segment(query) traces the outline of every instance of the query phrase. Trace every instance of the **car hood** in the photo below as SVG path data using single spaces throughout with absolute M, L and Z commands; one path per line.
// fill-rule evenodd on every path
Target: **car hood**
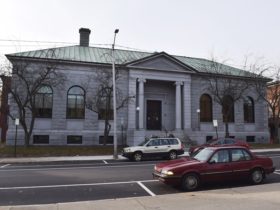
M 186 157 L 178 159 L 165 162 L 157 164 L 156 163 L 156 168 L 160 170 L 161 169 L 166 168 L 170 169 L 178 167 L 191 165 L 199 163 L 200 161 L 194 159 L 189 157 Z

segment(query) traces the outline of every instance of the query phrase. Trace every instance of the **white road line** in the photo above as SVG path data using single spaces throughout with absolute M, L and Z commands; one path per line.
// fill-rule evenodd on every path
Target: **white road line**
M 141 181 L 128 181 L 126 182 L 117 182 L 99 183 L 93 183 L 81 184 L 77 184 L 59 185 L 54 185 L 36 186 L 31 186 L 13 187 L 1 187 L 0 190 L 6 190 L 23 189 L 33 189 L 48 188 L 52 188 L 69 187 L 75 187 L 90 186 L 94 186 L 111 185 L 124 184 L 128 184 L 137 183 Z M 140 182 L 156 182 L 159 180 L 143 180 Z
M 280 175 L 280 172 L 274 172 L 274 174 L 276 174 Z
M 136 183 L 141 187 L 149 194 L 152 196 L 156 196 L 152 191 L 147 188 L 144 184 L 139 181 Z
M 156 164 L 147 164 L 129 165 L 109 165 L 109 164 L 106 166 L 98 166 L 80 167 L 74 167 L 56 168 L 36 168 L 18 169 L 8 169 L 0 170 L 0 174 L 2 172 L 21 171 L 38 171 L 55 170 L 70 170 L 83 169 L 87 169 L 104 168 L 112 168 L 133 167 L 153 166 Z
M 12 164 L 7 164 L 0 167 L 0 168 L 4 168 Z
M 108 164 L 108 162 L 104 160 L 102 161 L 106 164 Z

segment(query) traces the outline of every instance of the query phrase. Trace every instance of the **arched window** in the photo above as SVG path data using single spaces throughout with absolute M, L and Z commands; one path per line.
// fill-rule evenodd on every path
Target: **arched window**
M 81 87 L 77 86 L 73 86 L 68 90 L 67 99 L 67 118 L 74 119 L 83 119 L 85 114 L 85 92 Z
M 254 115 L 254 102 L 252 98 L 250 97 L 246 97 L 244 101 L 244 122 L 247 123 L 253 123 L 255 122 Z
M 211 97 L 207 94 L 203 94 L 200 98 L 200 121 L 203 122 L 212 122 L 212 101 Z
M 225 96 L 223 99 L 222 109 L 223 117 L 223 121 L 226 122 L 234 122 L 234 102 L 231 96 Z
M 51 118 L 52 116 L 52 112 L 53 96 L 53 92 L 51 87 L 47 85 L 43 85 L 45 86 L 41 86 L 35 95 L 35 117 L 42 118 Z

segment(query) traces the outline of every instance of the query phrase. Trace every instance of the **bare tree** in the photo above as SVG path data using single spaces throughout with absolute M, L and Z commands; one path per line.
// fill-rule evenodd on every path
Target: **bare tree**
M 38 62 L 10 55 L 6 55 L 12 64 L 12 67 L 11 65 L 5 68 L 5 72 L 2 72 L 2 74 L 9 72 L 12 79 L 10 87 L 8 87 L 8 91 L 14 104 L 16 105 L 17 111 L 14 118 L 19 118 L 20 125 L 22 126 L 25 135 L 24 140 L 24 145 L 29 147 L 30 140 L 33 130 L 36 117 L 36 108 L 35 97 L 38 91 L 42 86 L 47 85 L 54 87 L 64 84 L 65 78 L 64 74 L 58 71 L 57 66 L 58 63 L 55 60 L 56 56 L 54 50 L 47 50 L 45 55 L 41 54 L 45 59 Z
M 278 130 L 280 123 L 280 71 L 280 67 L 276 66 L 269 66 L 265 64 L 261 63 L 257 61 L 253 64 L 248 66 L 248 69 L 254 73 L 253 85 L 258 95 L 258 98 L 266 103 L 269 109 L 269 122 L 271 129 L 271 137 L 274 143 L 279 143 L 279 135 Z M 266 83 L 270 81 L 273 82 Z
M 87 82 L 83 85 L 87 90 L 86 104 L 86 108 L 98 114 L 99 118 L 104 120 L 104 132 L 103 145 L 106 145 L 111 129 L 110 120 L 113 120 L 113 108 L 112 110 L 113 102 L 113 95 L 112 74 L 112 70 L 108 69 L 97 69 L 91 77 L 89 77 Z M 117 106 L 116 109 L 118 110 L 122 108 L 127 105 L 132 98 L 135 98 L 135 96 L 131 96 L 124 94 L 120 88 L 116 87 Z M 116 84 L 119 79 L 120 81 L 121 75 L 120 70 L 116 69 Z M 95 84 L 93 88 L 91 84 Z
M 221 106 L 223 119 L 225 126 L 225 137 L 229 137 L 229 122 L 234 121 L 234 114 L 233 116 L 235 102 L 239 101 L 243 98 L 244 94 L 250 87 L 250 75 L 248 72 L 225 65 L 224 62 L 218 63 L 213 57 L 212 60 L 208 62 L 208 64 L 204 66 L 204 70 L 203 77 L 207 84 L 207 89 L 212 96 L 215 102 Z

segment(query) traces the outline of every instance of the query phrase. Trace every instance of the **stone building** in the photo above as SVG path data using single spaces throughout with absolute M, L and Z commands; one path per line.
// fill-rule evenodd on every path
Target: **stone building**
M 212 61 L 204 59 L 170 55 L 164 52 L 156 52 L 152 53 L 115 49 L 116 67 L 119 71 L 121 76 L 116 85 L 125 95 L 134 96 L 133 100 L 117 112 L 117 131 L 119 145 L 124 141 L 129 145 L 136 145 L 145 138 L 153 135 L 160 136 L 171 134 L 183 139 L 189 138 L 199 143 L 203 143 L 212 137 L 216 137 L 216 131 L 213 125 L 213 119 L 218 121 L 217 134 L 222 137 L 225 132 L 222 113 L 222 107 L 216 103 L 212 95 L 207 90 L 207 83 L 202 80 L 204 73 L 212 69 L 207 69 Z M 51 102 L 40 107 L 41 114 L 36 118 L 31 144 L 64 145 L 70 144 L 91 145 L 101 144 L 104 127 L 104 120 L 94 112 L 90 111 L 84 106 L 86 98 L 94 88 L 94 81 L 90 90 L 83 86 L 93 72 L 112 69 L 111 49 L 104 48 L 90 47 L 89 43 L 90 29 L 80 29 L 80 45 L 54 48 L 55 56 L 54 60 L 58 61 L 58 70 L 64 73 L 67 78 L 64 88 L 44 87 L 37 92 L 42 97 Z M 246 93 L 245 100 L 241 100 L 234 103 L 233 116 L 233 121 L 229 123 L 229 130 L 231 136 L 252 142 L 265 142 L 269 139 L 267 108 L 265 102 L 257 100 L 256 94 L 251 90 Z M 21 59 L 27 60 L 36 64 L 46 61 L 46 49 L 6 55 L 12 64 Z M 7 144 L 13 144 L 15 132 L 14 122 L 10 120 L 7 138 Z M 11 99 L 10 109 L 12 114 L 17 115 L 17 108 Z M 19 127 L 18 143 L 23 145 L 23 131 Z M 241 70 L 228 66 L 224 67 L 233 72 Z M 241 75 L 236 77 L 242 79 Z

